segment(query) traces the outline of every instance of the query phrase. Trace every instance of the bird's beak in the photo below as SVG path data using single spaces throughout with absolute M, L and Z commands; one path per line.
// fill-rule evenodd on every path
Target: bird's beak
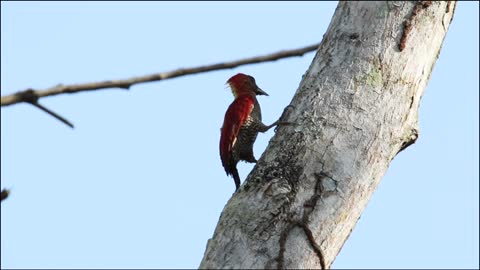
M 261 89 L 262 88 L 257 87 L 256 92 L 257 95 L 263 95 L 270 96 L 265 92 Z

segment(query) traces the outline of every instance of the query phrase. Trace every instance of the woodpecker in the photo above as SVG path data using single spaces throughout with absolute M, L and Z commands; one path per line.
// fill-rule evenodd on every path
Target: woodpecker
M 220 155 L 222 163 L 227 175 L 232 175 L 234 179 L 236 190 L 240 187 L 240 179 L 237 168 L 237 164 L 240 160 L 255 164 L 257 161 L 254 156 L 253 151 L 253 145 L 259 132 L 263 133 L 267 131 L 278 124 L 278 121 L 268 126 L 262 123 L 262 119 L 260 106 L 256 98 L 257 95 L 264 95 L 268 96 L 268 94 L 258 87 L 253 77 L 242 73 L 239 73 L 230 78 L 227 82 L 230 87 L 235 98 L 226 111 L 223 125 L 221 129 L 220 145 Z

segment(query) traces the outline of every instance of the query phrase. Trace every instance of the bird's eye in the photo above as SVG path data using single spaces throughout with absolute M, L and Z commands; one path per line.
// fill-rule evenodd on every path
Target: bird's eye
M 254 77 L 250 76 L 248 76 L 254 83 L 255 81 Z

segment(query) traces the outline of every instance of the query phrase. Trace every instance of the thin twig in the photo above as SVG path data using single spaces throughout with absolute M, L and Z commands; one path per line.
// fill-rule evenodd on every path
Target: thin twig
M 74 127 L 74 125 L 69 121 L 65 118 L 54 112 L 42 105 L 37 102 L 35 103 L 31 103 L 31 104 L 47 113 L 53 117 L 57 119 L 68 126 L 73 129 Z
M 406 45 L 407 39 L 412 29 L 413 25 L 413 21 L 414 19 L 421 10 L 424 9 L 428 8 L 432 3 L 432 1 L 419 1 L 415 5 L 411 15 L 410 16 L 404 23 L 404 27 L 403 31 L 399 45 L 399 51 L 403 51 L 405 49 Z
M 164 80 L 182 76 L 217 70 L 233 68 L 243 65 L 264 62 L 273 61 L 284 58 L 295 56 L 301 56 L 308 52 L 318 49 L 319 43 L 311 45 L 301 48 L 289 50 L 285 50 L 261 56 L 252 57 L 239 60 L 189 68 L 182 68 L 170 71 L 126 79 L 112 80 L 97 82 L 79 84 L 65 85 L 60 84 L 51 88 L 40 90 L 27 89 L 19 92 L 1 97 L 1 106 L 6 106 L 16 104 L 16 103 L 27 102 L 24 98 L 24 92 L 31 91 L 37 99 L 44 97 L 68 93 L 73 93 L 98 90 L 109 88 L 119 88 L 128 89 L 133 85 L 141 83 Z

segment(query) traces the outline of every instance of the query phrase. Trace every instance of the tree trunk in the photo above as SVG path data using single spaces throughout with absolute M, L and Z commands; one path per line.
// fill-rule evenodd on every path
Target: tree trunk
M 400 2 L 342 2 L 338 6 L 321 44 L 290 105 L 284 113 L 283 120 L 294 124 L 280 127 L 242 187 L 228 202 L 223 211 L 213 237 L 209 240 L 200 268 L 329 268 L 352 230 L 393 158 L 401 151 L 414 142 L 418 136 L 418 107 L 452 18 L 456 2 Z

